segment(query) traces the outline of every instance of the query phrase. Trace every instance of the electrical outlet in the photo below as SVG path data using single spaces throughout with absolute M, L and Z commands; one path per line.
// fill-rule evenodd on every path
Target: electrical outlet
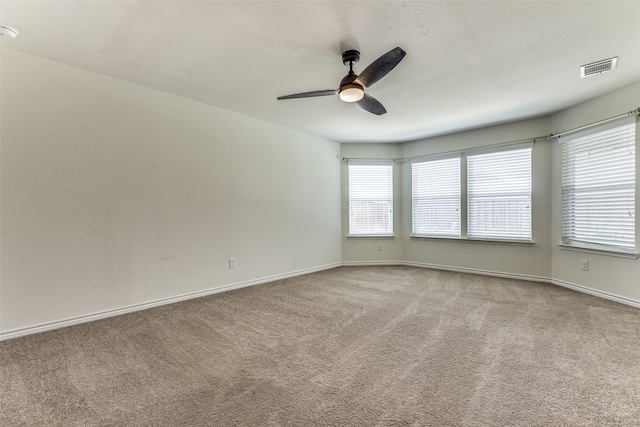
M 236 268 L 236 258 L 229 258 L 229 268 Z
M 587 260 L 581 260 L 581 269 L 585 271 L 588 271 L 589 269 L 589 261 Z
M 378 251 L 383 251 L 383 245 L 384 244 L 380 243 L 378 245 Z

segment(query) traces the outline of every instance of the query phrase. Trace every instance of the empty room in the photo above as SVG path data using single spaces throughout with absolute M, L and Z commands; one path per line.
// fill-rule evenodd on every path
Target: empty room
M 640 1 L 5 1 L 0 3 L 0 426 L 638 426 L 640 418 L 640 295 L 639 224 Z

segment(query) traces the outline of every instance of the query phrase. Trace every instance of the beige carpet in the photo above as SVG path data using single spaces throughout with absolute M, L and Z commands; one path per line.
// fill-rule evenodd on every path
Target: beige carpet
M 640 426 L 640 310 L 550 285 L 406 267 L 361 267 L 335 269 L 0 343 L 0 426 L 401 426 Z

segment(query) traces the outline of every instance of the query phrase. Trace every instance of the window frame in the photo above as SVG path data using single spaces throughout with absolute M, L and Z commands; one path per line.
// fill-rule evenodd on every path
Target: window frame
M 394 178 L 395 170 L 393 161 L 355 161 L 349 160 L 347 164 L 347 214 L 348 218 L 347 229 L 347 238 L 366 238 L 370 237 L 379 238 L 394 238 L 394 188 L 395 182 Z M 388 182 L 388 193 L 390 197 L 383 197 L 370 199 L 366 198 L 359 199 L 363 201 L 369 200 L 374 201 L 386 201 L 389 207 L 386 232 L 380 229 L 379 232 L 353 232 L 352 223 L 352 203 L 354 199 L 352 196 L 352 167 L 384 167 L 389 169 L 390 182 Z
M 460 237 L 436 236 L 425 233 L 418 234 L 413 232 L 414 228 L 413 220 L 414 218 L 413 208 L 414 204 L 413 199 L 413 168 L 411 171 L 411 177 L 412 187 L 410 193 L 412 197 L 411 204 L 412 209 L 411 216 L 412 223 L 410 237 L 417 239 L 431 239 L 466 242 L 506 244 L 513 245 L 530 246 L 535 243 L 533 239 L 534 232 L 533 215 L 534 208 L 533 193 L 533 166 L 534 152 L 533 148 L 535 140 L 528 142 L 521 142 L 488 146 L 463 150 L 447 153 L 437 154 L 429 156 L 421 156 L 412 160 L 412 164 L 442 158 L 449 156 L 459 156 L 460 162 L 460 203 L 461 223 Z M 516 149 L 520 149 L 530 147 L 531 151 L 531 172 L 530 176 L 531 188 L 530 216 L 531 226 L 531 235 L 530 239 L 524 239 L 473 237 L 468 237 L 468 192 L 467 159 L 469 155 L 473 155 L 477 153 L 483 153 L 509 151 Z
M 418 160 L 411 161 L 411 237 L 447 239 L 461 239 L 463 230 L 463 220 L 462 209 L 463 205 L 462 188 L 462 152 L 455 152 L 444 155 L 438 155 L 423 157 Z M 441 231 L 427 232 L 420 232 L 416 231 L 416 201 L 415 196 L 417 192 L 415 188 L 416 182 L 414 171 L 414 167 L 425 165 L 446 162 L 452 160 L 457 160 L 457 193 L 457 197 L 453 200 L 457 202 L 457 233 L 453 233 L 447 234 Z M 445 194 L 439 196 L 431 197 L 420 197 L 419 201 L 434 200 L 441 199 L 452 200 L 452 196 Z M 452 215 L 448 215 L 452 220 Z
M 507 147 L 497 147 L 473 150 L 469 150 L 466 154 L 466 205 L 467 225 L 466 231 L 468 240 L 497 241 L 531 243 L 533 239 L 533 172 L 532 164 L 533 162 L 533 142 L 528 143 L 511 145 Z M 511 235 L 482 235 L 478 233 L 474 235 L 471 232 L 473 222 L 472 217 L 474 212 L 472 209 L 472 185 L 473 178 L 471 174 L 470 160 L 472 157 L 496 154 L 499 155 L 509 153 L 515 151 L 525 151 L 526 149 L 528 156 L 528 186 L 526 189 L 520 188 L 516 191 L 513 187 L 511 191 L 504 191 L 500 193 L 493 193 L 497 196 L 502 196 L 501 201 L 513 201 L 515 194 L 520 194 L 520 198 L 525 195 L 528 213 L 528 226 L 525 230 L 528 234 L 522 237 L 517 236 L 518 232 L 514 229 L 511 230 Z M 512 179 L 517 178 L 517 172 L 514 172 Z M 513 167 L 518 165 L 510 164 L 509 166 Z
M 561 145 L 561 184 L 560 207 L 560 241 L 557 245 L 564 249 L 630 258 L 638 258 L 638 225 L 637 212 L 638 202 L 637 169 L 638 157 L 637 148 L 638 144 L 637 121 L 637 116 L 633 116 L 624 118 L 588 128 L 559 138 L 558 141 Z M 571 194 L 575 200 L 575 194 L 584 194 L 596 191 L 597 185 L 585 186 L 583 191 L 575 191 L 575 172 L 572 172 L 574 176 L 573 186 L 566 175 L 571 166 L 566 164 L 568 155 L 575 156 L 575 152 L 569 155 L 570 144 L 585 144 L 585 148 L 594 142 L 585 141 L 584 138 L 609 130 L 629 125 L 633 124 L 633 131 L 632 146 L 634 157 L 629 163 L 634 169 L 634 177 L 624 186 L 629 186 L 629 193 L 633 195 L 633 201 L 631 205 L 633 210 L 633 246 L 611 244 L 576 238 L 575 232 L 567 232 L 568 222 L 568 215 L 575 217 L 575 206 L 572 214 L 566 212 L 571 204 L 567 197 Z M 598 159 L 599 162 L 606 161 Z M 586 215 L 583 211 L 582 215 Z

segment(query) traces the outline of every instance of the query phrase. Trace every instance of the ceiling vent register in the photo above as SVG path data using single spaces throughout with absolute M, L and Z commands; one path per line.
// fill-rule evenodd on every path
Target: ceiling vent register
M 613 70 L 616 66 L 617 62 L 617 57 L 615 57 L 584 65 L 580 67 L 581 78 L 583 78 L 597 74 Z

